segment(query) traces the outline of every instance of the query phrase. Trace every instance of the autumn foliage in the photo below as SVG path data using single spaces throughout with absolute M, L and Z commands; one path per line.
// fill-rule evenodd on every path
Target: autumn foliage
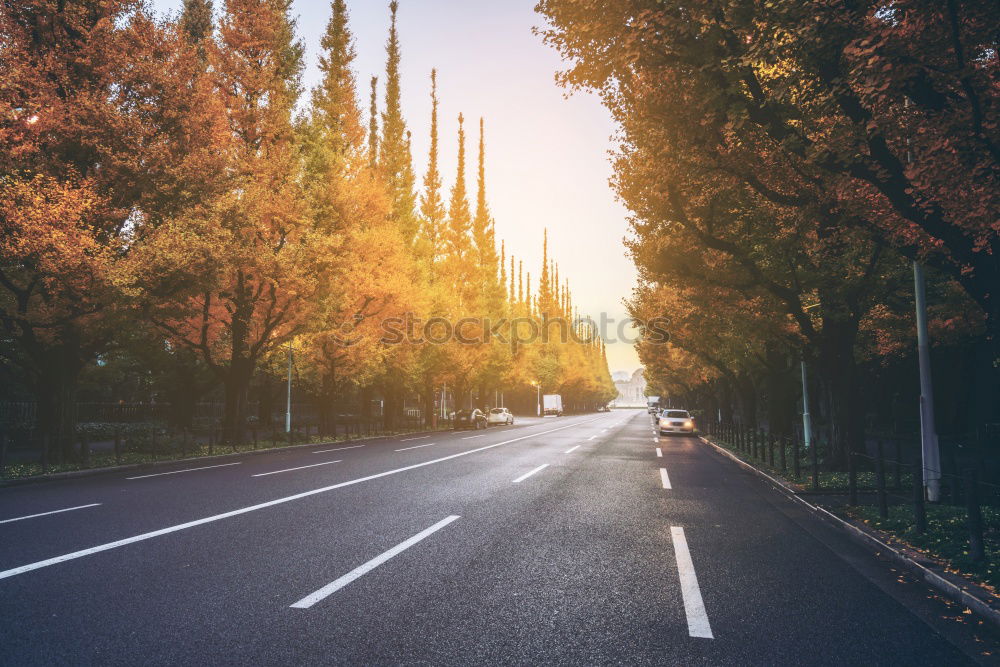
M 838 457 L 861 445 L 866 419 L 896 428 L 911 417 L 917 402 L 904 366 L 914 363 L 912 260 L 929 267 L 936 343 L 964 347 L 942 352 L 965 368 L 963 380 L 941 370 L 949 428 L 966 432 L 997 418 L 1000 324 L 1000 166 L 997 93 L 996 4 L 977 0 L 870 2 L 771 0 L 766 2 L 541 0 L 537 9 L 550 22 L 540 33 L 570 61 L 560 80 L 568 87 L 597 91 L 621 128 L 613 185 L 633 213 L 632 250 L 642 281 L 631 302 L 633 314 L 672 319 L 670 346 L 639 345 L 649 379 L 661 393 L 685 396 L 729 420 L 733 409 L 745 424 L 766 418 L 779 433 L 789 432 L 796 399 L 797 360 L 806 360 L 819 374 L 814 413 L 824 415 Z M 879 400 L 875 386 L 892 394 L 892 401 Z
M 534 396 L 533 381 L 564 394 L 581 409 L 607 402 L 614 394 L 600 342 L 570 340 L 546 346 L 485 340 L 474 344 L 387 343 L 383 323 L 390 319 L 541 317 L 559 293 L 568 318 L 568 288 L 543 284 L 539 294 L 507 292 L 506 253 L 499 253 L 486 195 L 485 126 L 480 120 L 475 201 L 465 183 L 465 133 L 458 137 L 463 166 L 446 201 L 437 164 L 436 87 L 432 150 L 422 191 L 418 192 L 400 93 L 399 69 L 402 50 L 396 27 L 397 3 L 392 2 L 382 111 L 374 103 L 367 119 L 359 104 L 346 2 L 334 0 L 319 59 L 322 80 L 312 91 L 302 91 L 303 50 L 287 0 L 228 0 L 215 9 L 208 0 L 186 0 L 178 17 L 156 17 L 139 1 L 63 2 L 30 0 L 0 6 L 0 362 L 11 395 L 37 400 L 40 412 L 34 437 L 48 454 L 73 456 L 75 405 L 81 384 L 106 384 L 123 367 L 140 379 L 141 390 L 87 390 L 105 399 L 142 397 L 188 404 L 174 416 L 183 427 L 195 402 L 207 396 L 224 403 L 223 438 L 240 443 L 251 421 L 271 420 L 289 346 L 295 353 L 296 381 L 328 430 L 345 409 L 370 413 L 376 394 L 384 402 L 386 422 L 402 420 L 406 402 L 419 404 L 426 422 L 439 411 L 434 401 L 447 384 L 455 407 L 490 403 L 500 391 Z

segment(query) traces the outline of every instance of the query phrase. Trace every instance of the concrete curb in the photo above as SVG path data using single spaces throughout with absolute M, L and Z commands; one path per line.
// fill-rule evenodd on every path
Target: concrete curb
M 157 468 L 162 466 L 180 463 L 222 460 L 314 447 L 337 445 L 347 445 L 360 442 L 372 442 L 397 437 L 393 435 L 332 442 L 306 443 L 261 449 L 226 453 L 149 462 L 128 464 L 53 473 L 22 478 L 0 479 L 0 488 L 52 481 L 102 475 L 118 472 Z M 444 432 L 440 430 L 418 431 L 396 435 L 418 435 Z
M 827 510 L 803 499 L 793 487 L 781 480 L 775 478 L 744 461 L 726 449 L 699 435 L 700 440 L 737 464 L 769 482 L 786 495 L 805 506 L 813 513 L 847 533 L 853 540 L 866 547 L 875 548 L 952 600 L 968 607 L 995 627 L 1000 629 L 1000 598 L 968 581 L 955 577 L 958 581 L 952 581 L 948 575 L 936 571 L 917 561 L 898 548 L 892 546 L 868 531 L 835 515 Z

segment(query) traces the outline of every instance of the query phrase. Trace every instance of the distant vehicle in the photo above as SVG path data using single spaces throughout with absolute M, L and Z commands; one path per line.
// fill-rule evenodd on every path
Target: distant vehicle
M 647 410 L 649 414 L 654 414 L 658 412 L 660 408 L 660 396 L 647 396 Z
M 488 425 L 500 424 L 511 425 L 514 423 L 514 417 L 506 407 L 490 409 L 488 417 Z
M 554 394 L 543 396 L 543 416 L 553 415 L 562 416 L 563 412 L 563 406 L 561 396 L 562 395 Z
M 598 412 L 610 412 L 611 408 L 607 405 L 599 405 L 597 409 Z
M 460 410 L 455 415 L 453 426 L 454 429 L 485 429 L 488 425 L 488 419 L 485 413 L 478 409 Z
M 688 411 L 675 409 L 666 409 L 660 415 L 658 421 L 659 434 L 664 435 L 670 433 L 685 433 L 690 434 L 694 433 L 695 427 L 693 419 Z

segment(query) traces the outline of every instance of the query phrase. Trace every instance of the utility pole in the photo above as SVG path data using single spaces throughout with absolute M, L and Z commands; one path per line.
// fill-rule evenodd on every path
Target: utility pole
M 802 395 L 803 405 L 803 411 L 802 415 L 803 423 L 803 435 L 804 447 L 808 450 L 811 445 L 811 418 L 809 410 L 809 400 L 807 376 L 807 366 L 804 358 L 801 362 Z
M 292 366 L 293 362 L 292 355 L 292 342 L 289 340 L 288 345 L 287 386 L 287 395 L 286 410 L 285 429 L 286 433 L 291 433 L 291 410 L 292 388 Z
M 926 285 L 923 266 L 914 259 L 913 266 L 917 332 L 920 391 L 919 405 L 921 432 L 921 449 L 924 486 L 926 490 L 926 500 L 937 503 L 940 499 L 940 487 L 941 471 L 939 445 L 936 430 L 932 381 L 930 362 L 926 306 Z M 909 137 L 906 138 L 906 161 L 909 166 L 913 161 Z M 909 108 L 909 97 L 904 97 L 904 107 Z
M 929 339 L 927 327 L 926 298 L 926 288 L 923 267 L 915 260 L 913 266 L 915 291 L 919 373 L 920 381 L 920 399 L 919 399 L 923 477 L 927 500 L 931 502 L 938 502 L 940 498 L 940 486 L 941 472 L 939 447 L 934 414 L 934 404 L 929 352 Z

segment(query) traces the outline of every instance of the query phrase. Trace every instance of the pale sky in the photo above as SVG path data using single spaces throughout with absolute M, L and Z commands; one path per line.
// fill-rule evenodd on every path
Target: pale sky
M 566 99 L 566 91 L 555 84 L 554 74 L 565 67 L 557 54 L 531 32 L 542 20 L 533 10 L 535 0 L 400 0 L 398 23 L 402 53 L 401 76 L 404 116 L 413 135 L 414 168 L 420 184 L 426 168 L 430 114 L 430 69 L 437 67 L 441 144 L 441 164 L 446 196 L 455 177 L 458 112 L 466 115 L 469 179 L 474 179 L 478 117 L 486 117 L 488 197 L 499 237 L 531 273 L 535 288 L 541 263 L 543 229 L 548 227 L 551 253 L 560 266 L 560 276 L 568 278 L 579 311 L 599 318 L 601 312 L 618 321 L 627 316 L 621 300 L 630 294 L 637 275 L 621 241 L 627 232 L 626 211 L 616 200 L 608 184 L 611 170 L 608 155 L 615 126 L 597 98 L 580 92 Z M 370 75 L 379 75 L 381 98 L 389 17 L 388 0 L 347 0 L 358 57 L 356 65 L 362 108 L 366 110 Z M 318 79 L 317 59 L 319 42 L 330 15 L 329 2 L 294 0 L 293 11 L 298 17 L 298 33 L 306 48 L 305 89 L 311 88 Z M 640 365 L 631 343 L 619 342 L 608 345 L 609 369 L 632 371 Z M 178 12 L 182 0 L 152 0 L 157 12 Z M 613 325 L 607 335 L 617 335 Z

